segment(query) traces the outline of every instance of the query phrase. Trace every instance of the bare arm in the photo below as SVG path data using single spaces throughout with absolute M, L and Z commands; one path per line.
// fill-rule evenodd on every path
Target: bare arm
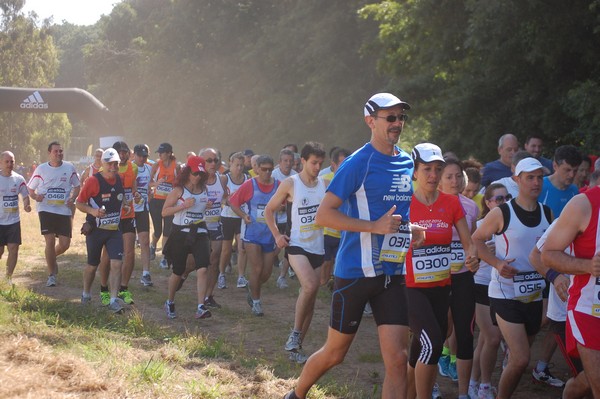
M 175 187 L 167 196 L 165 200 L 161 214 L 164 217 L 173 215 L 178 212 L 193 206 L 195 202 L 195 198 L 187 198 L 183 204 L 177 205 L 178 200 L 183 193 L 183 189 L 180 187 Z
M 539 249 L 535 246 L 532 250 L 528 258 L 530 263 L 534 268 L 537 272 L 549 279 L 548 273 L 551 269 L 549 267 L 545 266 L 541 259 L 541 253 Z M 555 287 L 557 293 L 563 302 L 567 301 L 568 286 L 569 288 L 570 279 L 562 274 L 558 274 L 551 282 Z
M 455 227 L 459 235 L 461 243 L 464 249 L 466 256 L 465 264 L 468 269 L 472 272 L 476 272 L 479 267 L 479 263 L 477 253 L 477 248 L 474 244 L 472 240 L 468 225 L 465 216 L 455 223 Z
M 574 240 L 579 234 L 583 233 L 589 224 L 592 212 L 591 205 L 589 201 L 585 195 L 579 194 L 569 201 L 558 219 L 554 228 L 548 235 L 546 242 L 542 250 L 541 258 L 543 263 L 548 267 L 562 273 L 573 274 L 591 274 L 595 276 L 600 276 L 600 257 L 597 253 L 592 259 L 577 258 L 566 254 L 564 251 Z
M 293 183 L 290 178 L 286 178 L 278 187 L 275 193 L 266 206 L 265 211 L 265 219 L 278 247 L 281 248 L 288 246 L 289 242 L 289 236 L 280 233 L 277 227 L 275 217 L 275 213 L 281 208 L 281 204 L 293 195 Z

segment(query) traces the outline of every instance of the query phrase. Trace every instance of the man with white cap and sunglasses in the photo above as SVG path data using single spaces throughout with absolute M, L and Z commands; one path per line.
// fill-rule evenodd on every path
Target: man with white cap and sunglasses
M 541 327 L 542 309 L 542 292 L 546 284 L 544 278 L 534 269 L 529 260 L 529 253 L 552 221 L 551 209 L 537 201 L 542 188 L 544 168 L 537 158 L 529 157 L 520 161 L 515 168 L 514 176 L 519 186 L 519 195 L 509 203 L 505 203 L 490 211 L 473 235 L 473 240 L 478 248 L 478 253 L 482 260 L 493 266 L 489 289 L 490 305 L 492 317 L 499 327 L 510 351 L 508 363 L 500 378 L 497 398 L 507 398 L 512 395 L 527 367 L 530 359 L 530 346 Z M 493 234 L 503 237 L 496 240 L 496 250 L 495 255 L 486 249 L 485 242 L 491 239 Z
M 371 141 L 349 156 L 339 169 L 330 184 L 317 212 L 316 221 L 318 225 L 341 230 L 342 234 L 336 265 L 330 322 L 326 344 L 309 358 L 299 378 L 296 388 L 285 395 L 286 399 L 305 398 L 312 385 L 331 368 L 342 362 L 358 330 L 365 305 L 370 303 L 377 326 L 386 375 L 383 383 L 382 398 L 406 397 L 408 326 L 407 303 L 403 272 L 405 257 L 411 242 L 411 228 L 409 224 L 409 208 L 412 196 L 411 180 L 414 166 L 410 155 L 396 146 L 400 138 L 410 105 L 390 93 L 379 93 L 372 96 L 364 105 L 364 119 L 371 132 Z M 347 213 L 342 213 L 339 209 L 344 202 L 349 204 Z M 419 233 L 419 242 L 424 238 Z

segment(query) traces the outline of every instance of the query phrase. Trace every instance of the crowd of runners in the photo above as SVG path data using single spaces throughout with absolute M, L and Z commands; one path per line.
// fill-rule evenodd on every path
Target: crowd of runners
M 437 374 L 457 382 L 459 398 L 510 398 L 532 360 L 532 379 L 562 390 L 562 398 L 600 397 L 600 342 L 595 327 L 600 327 L 600 265 L 599 244 L 600 163 L 569 145 L 558 147 L 552 159 L 542 158 L 543 138 L 529 135 L 521 144 L 514 134 L 505 134 L 498 139 L 498 159 L 483 165 L 474 159 L 461 160 L 432 143 L 420 143 L 408 154 L 398 145 L 411 106 L 390 93 L 377 93 L 364 104 L 364 120 L 372 134 L 369 142 L 354 152 L 336 146 L 327 152 L 318 142 L 284 146 L 276 158 L 247 149 L 223 158 L 219 150 L 207 147 L 178 160 L 169 142 L 156 147 L 157 160 L 149 162 L 149 146 L 116 141 L 110 149 L 96 149 L 93 163 L 79 176 L 71 163 L 64 161 L 62 144 L 53 141 L 48 147 L 48 161 L 37 165 L 28 182 L 14 171 L 15 157 L 9 150 L 0 154 L 0 257 L 7 247 L 6 278 L 11 282 L 21 242 L 19 195 L 27 213 L 35 202 L 45 243 L 48 288 L 58 285 L 57 257 L 69 249 L 76 208 L 87 215 L 80 233 L 85 234 L 87 257 L 83 275 L 82 305 L 91 304 L 95 275 L 100 272 L 99 301 L 111 311 L 120 314 L 135 301 L 130 286 L 139 245 L 141 266 L 140 285 L 152 286 L 150 262 L 160 256 L 159 268 L 170 269 L 164 304 L 165 318 L 177 318 L 176 295 L 187 279 L 195 273 L 197 298 L 196 319 L 207 319 L 219 308 L 217 290 L 233 286 L 247 290 L 248 310 L 257 316 L 265 315 L 260 288 L 272 277 L 274 265 L 279 267 L 275 285 L 285 290 L 288 276 L 296 276 L 300 285 L 291 331 L 284 347 L 292 361 L 305 364 L 296 386 L 285 398 L 305 398 L 313 384 L 328 370 L 343 361 L 364 315 L 371 315 L 376 323 L 385 370 L 382 398 L 441 398 Z M 330 324 L 325 344 L 309 357 L 301 346 L 310 326 L 318 291 L 324 285 L 332 291 Z M 573 376 L 566 383 L 552 375 L 548 365 L 558 347 Z M 532 359 L 530 347 L 536 335 L 542 349 L 539 359 Z M 491 381 L 500 354 L 503 358 L 499 381 Z M 238 266 L 235 281 L 226 281 L 232 264 Z M 480 333 L 474 343 L 474 324 Z

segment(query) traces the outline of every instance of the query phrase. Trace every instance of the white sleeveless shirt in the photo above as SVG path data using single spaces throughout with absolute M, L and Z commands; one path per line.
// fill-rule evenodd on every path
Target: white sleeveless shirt
M 324 181 L 320 176 L 317 180 L 317 184 L 313 187 L 308 187 L 301 181 L 299 173 L 291 177 L 294 188 L 293 199 L 291 209 L 291 229 L 289 245 L 299 247 L 310 253 L 320 255 L 324 255 L 324 243 L 323 228 L 315 223 L 317 208 L 325 196 L 326 187 Z

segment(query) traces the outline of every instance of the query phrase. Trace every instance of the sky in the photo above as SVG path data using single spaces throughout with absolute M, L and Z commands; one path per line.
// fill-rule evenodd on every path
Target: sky
M 77 25 L 91 25 L 98 21 L 102 15 L 109 15 L 114 5 L 121 0 L 26 0 L 25 6 L 23 10 L 26 14 L 30 11 L 35 11 L 40 20 L 53 16 L 53 23 L 60 24 L 64 20 Z

